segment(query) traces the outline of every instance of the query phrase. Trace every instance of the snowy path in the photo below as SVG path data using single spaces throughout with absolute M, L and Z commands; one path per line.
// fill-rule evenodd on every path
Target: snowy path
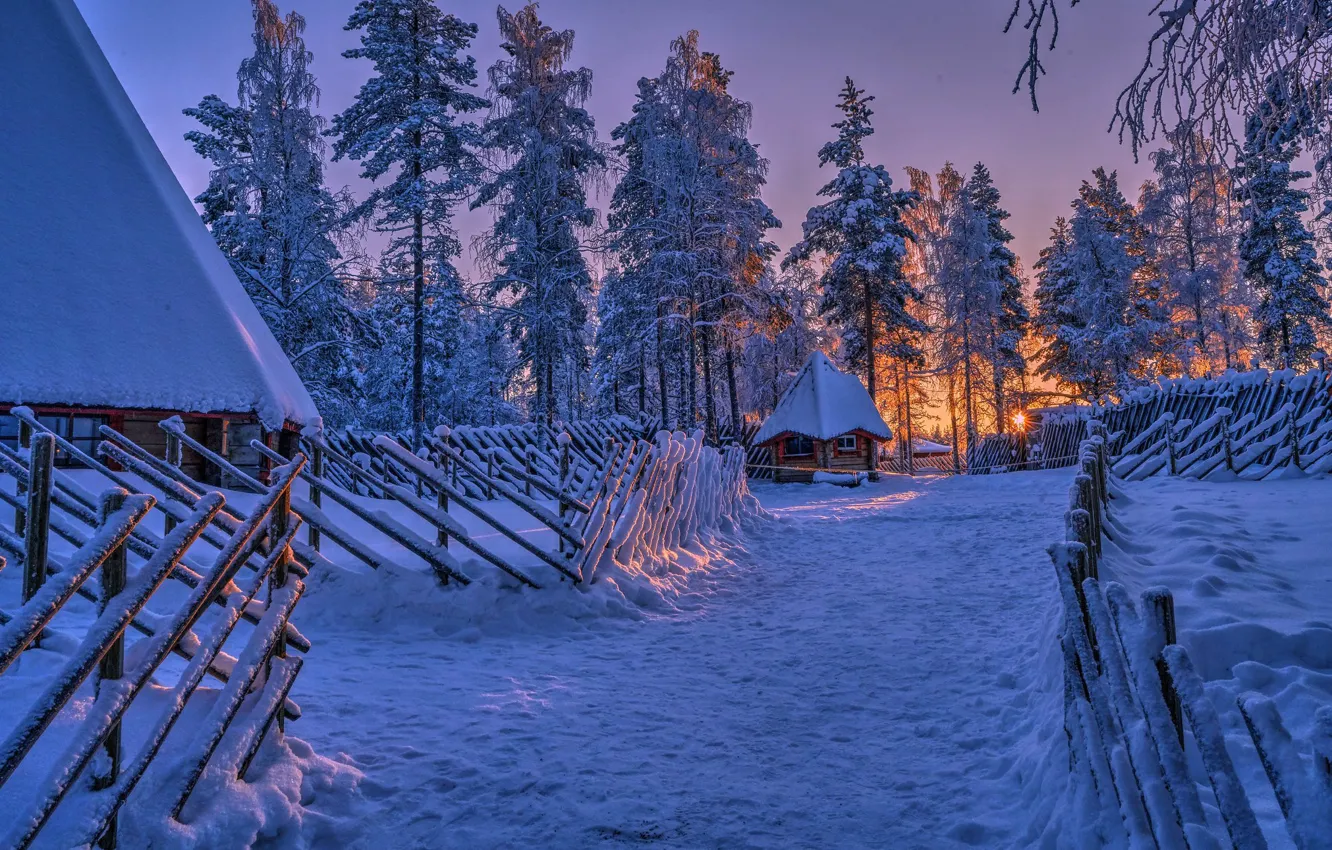
M 345 751 L 366 773 L 363 804 L 325 824 L 324 841 L 363 847 L 570 847 L 632 845 L 687 848 L 1021 846 L 1032 840 L 1024 831 L 1047 794 L 1039 788 L 1054 736 L 1060 737 L 1058 670 L 1043 662 L 1055 602 L 1045 544 L 1057 536 L 1068 476 L 1066 471 L 986 478 L 879 484 L 851 491 L 825 486 L 762 489 L 758 494 L 778 519 L 751 533 L 700 586 L 701 602 L 683 614 L 543 628 L 494 637 L 469 631 L 445 640 L 417 622 L 381 635 L 320 625 L 302 682 L 319 689 L 300 696 L 307 716 L 291 730 L 327 756 Z

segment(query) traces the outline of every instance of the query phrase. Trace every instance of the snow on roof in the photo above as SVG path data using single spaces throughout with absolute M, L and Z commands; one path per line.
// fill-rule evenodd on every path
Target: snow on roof
M 913 439 L 913 453 L 931 453 L 936 454 L 951 453 L 952 450 L 951 446 L 946 445 L 920 438 Z
M 8 9 L 0 35 L 0 252 L 0 402 L 254 414 L 274 429 L 285 421 L 318 429 L 321 420 L 314 403 L 183 191 L 71 0 L 26 0 Z
M 762 444 L 787 433 L 801 434 L 819 440 L 829 440 L 852 431 L 861 430 L 884 440 L 892 440 L 892 432 L 880 415 L 864 386 L 856 376 L 840 372 L 822 352 L 815 352 L 809 358 L 755 437 L 755 444 Z

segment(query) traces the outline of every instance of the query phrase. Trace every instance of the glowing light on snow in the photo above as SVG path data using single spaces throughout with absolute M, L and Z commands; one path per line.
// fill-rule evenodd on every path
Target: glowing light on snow
M 1019 412 L 1014 415 L 1013 420 L 1014 423 L 1019 430 L 1025 428 L 1026 418 L 1024 413 Z

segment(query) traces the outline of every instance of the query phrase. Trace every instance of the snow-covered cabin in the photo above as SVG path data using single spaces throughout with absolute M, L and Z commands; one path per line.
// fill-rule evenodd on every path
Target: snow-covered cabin
M 892 439 L 892 433 L 859 378 L 839 371 L 822 352 L 815 352 L 809 358 L 756 435 L 754 444 L 772 449 L 777 470 L 776 481 L 812 481 L 814 470 L 876 470 L 879 445 Z
M 26 0 L 7 10 L 0 36 L 0 319 L 0 438 L 14 443 L 18 426 L 8 409 L 20 404 L 32 407 L 51 427 L 87 451 L 96 446 L 97 425 L 110 424 L 150 449 L 163 449 L 166 439 L 155 423 L 169 415 L 182 415 L 191 434 L 218 449 L 230 443 L 246 453 L 251 433 L 320 427 L 320 413 L 209 233 L 129 99 L 72 0 Z M 199 460 L 187 455 L 188 472 L 199 473 Z

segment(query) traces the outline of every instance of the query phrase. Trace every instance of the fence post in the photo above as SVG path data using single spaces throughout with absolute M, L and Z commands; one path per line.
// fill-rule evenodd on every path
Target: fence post
M 1234 472 L 1233 451 L 1231 429 L 1232 419 L 1233 413 L 1227 408 L 1227 412 L 1222 415 L 1222 427 L 1225 462 L 1225 469 L 1229 472 Z
M 568 527 L 567 517 L 568 507 L 566 496 L 570 466 L 570 450 L 571 438 L 567 432 L 562 432 L 556 439 L 559 451 L 559 480 L 557 484 L 559 497 L 558 508 L 558 515 L 561 526 Z M 559 540 L 559 552 L 567 558 L 572 557 L 572 553 L 566 553 L 566 543 L 561 536 Z M 610 439 L 607 443 L 609 448 Z M 608 452 L 605 456 L 609 458 Z
M 530 443 L 526 445 L 525 458 L 525 471 L 530 478 L 525 483 L 525 493 L 528 498 L 532 497 L 533 493 L 530 477 L 534 475 L 536 449 L 534 445 Z
M 1142 596 L 1145 612 L 1159 637 L 1160 645 L 1150 646 L 1160 676 L 1164 698 L 1172 721 L 1175 726 L 1181 748 L 1184 743 L 1184 731 L 1181 704 L 1162 653 L 1164 647 L 1177 642 L 1176 623 L 1173 596 L 1169 588 L 1157 587 L 1145 591 Z
M 1332 707 L 1324 706 L 1317 711 L 1315 717 L 1314 756 L 1314 765 L 1315 775 L 1320 781 L 1323 788 L 1332 791 Z
M 325 472 L 325 455 L 322 445 L 318 443 L 312 443 L 311 448 L 312 475 L 317 479 L 322 480 Z M 308 543 L 316 552 L 320 552 L 321 540 L 321 533 L 315 523 L 309 523 L 307 529 Z M 322 504 L 322 492 L 319 487 L 310 486 L 309 491 L 309 501 L 315 508 L 320 508 Z
M 168 430 L 166 436 L 164 458 L 168 464 L 179 469 L 183 460 L 182 444 L 178 436 Z M 164 513 L 164 534 L 170 533 L 177 524 L 174 517 L 169 513 Z
M 442 475 L 446 477 L 452 473 L 454 486 L 457 486 L 456 474 L 453 470 L 453 461 L 447 453 L 441 452 L 439 456 Z M 436 487 L 436 506 L 441 513 L 447 516 L 449 509 L 449 497 L 443 488 Z M 435 436 L 447 447 L 448 442 L 451 435 L 451 429 L 445 425 L 440 425 L 435 430 Z M 449 535 L 442 525 L 437 528 L 436 544 L 447 550 L 449 543 Z M 450 578 L 446 572 L 442 577 L 442 583 L 447 584 Z
M 92 789 L 97 792 L 113 786 L 120 772 L 122 752 L 122 725 L 117 721 L 111 728 L 102 744 L 103 759 L 94 763 L 92 771 Z M 113 598 L 125 590 L 127 579 L 127 562 L 125 546 L 122 542 L 104 561 L 101 568 L 101 590 L 99 602 L 99 615 L 104 614 Z M 111 643 L 106 653 L 99 662 L 94 681 L 95 693 L 100 697 L 104 682 L 122 679 L 124 672 L 124 636 L 122 631 Z M 103 494 L 99 514 L 99 523 L 104 525 L 113 514 L 123 506 L 127 494 L 120 490 L 112 490 Z M 118 815 L 113 815 L 108 821 L 105 829 L 97 841 L 99 850 L 115 850 L 117 845 Z
M 291 501 L 289 485 L 275 502 L 270 515 L 270 540 L 274 543 L 281 541 L 289 528 Z M 288 580 L 290 549 L 284 546 L 283 551 L 279 553 L 269 581 L 268 604 L 274 605 L 274 592 L 286 586 Z M 299 434 L 284 427 L 278 434 L 277 452 L 289 462 L 296 456 Z M 270 656 L 266 663 L 264 680 L 267 681 L 271 672 L 271 662 L 273 658 L 285 658 L 287 653 L 286 630 L 285 626 L 279 630 Z M 277 715 L 277 727 L 279 735 L 285 733 L 285 712 L 278 710 Z
M 33 433 L 32 428 L 26 421 L 19 420 L 19 433 L 17 446 L 20 450 L 30 447 Z M 15 508 L 14 523 L 15 534 L 21 537 L 26 533 L 26 511 L 22 508 Z M 16 482 L 15 496 L 22 500 L 26 493 L 26 487 L 20 482 Z
M 29 481 L 24 531 L 25 554 L 22 593 L 22 602 L 30 601 L 46 580 L 46 571 L 49 540 L 50 494 L 55 445 L 55 440 L 52 434 L 44 432 L 33 435 L 30 440 Z
M 487 500 L 494 500 L 496 497 L 493 483 L 495 475 L 494 462 L 495 449 L 491 448 L 485 451 L 487 481 L 486 486 Z
M 1165 438 L 1168 460 L 1168 470 L 1170 475 L 1177 475 L 1177 464 L 1175 443 L 1174 436 L 1174 421 L 1172 420 L 1166 424 L 1165 431 Z
M 1299 439 L 1296 423 L 1296 418 L 1294 408 L 1292 408 L 1288 414 L 1289 439 L 1291 450 L 1291 456 L 1290 461 L 1297 469 L 1301 468 L 1300 458 Z

